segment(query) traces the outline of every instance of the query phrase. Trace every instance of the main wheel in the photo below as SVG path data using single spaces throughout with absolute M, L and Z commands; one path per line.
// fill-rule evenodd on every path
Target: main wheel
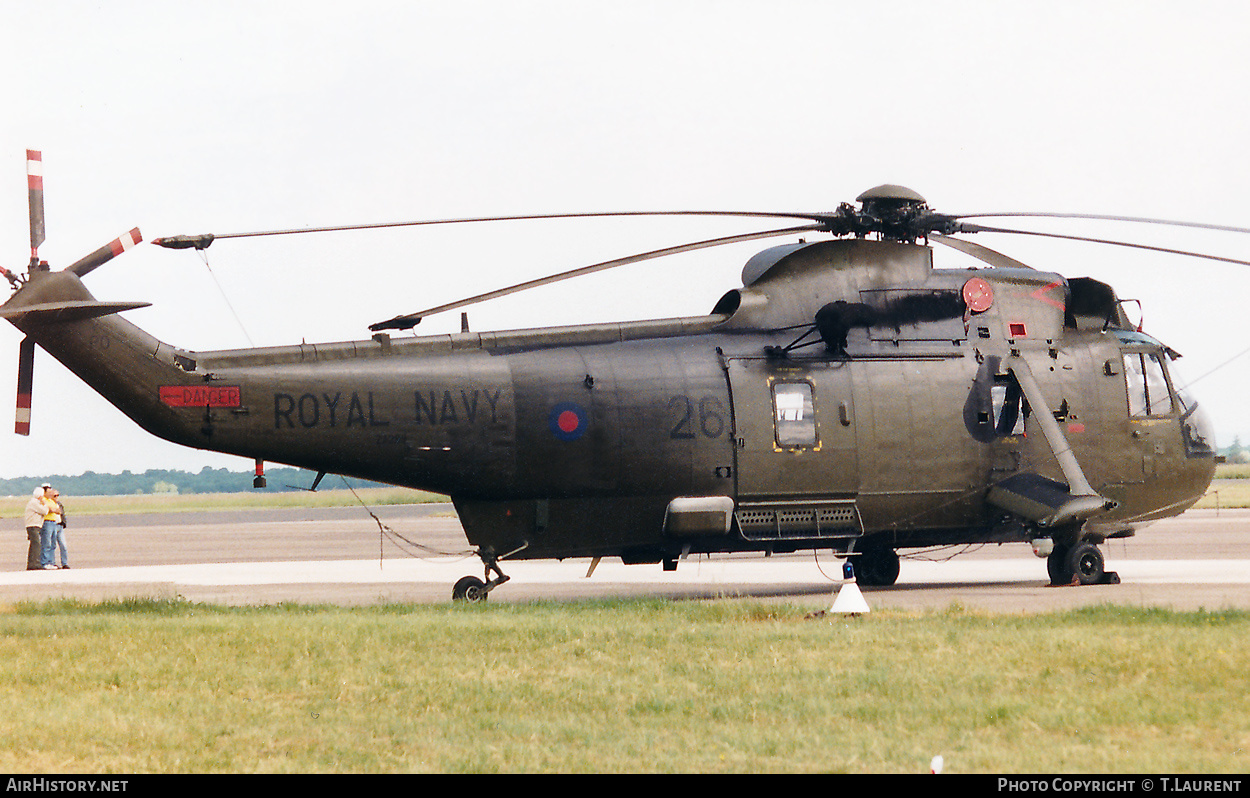
M 487 599 L 488 593 L 485 582 L 473 576 L 465 576 L 456 582 L 453 587 L 452 596 L 453 601 L 483 602 Z
M 900 563 L 899 558 L 895 550 L 886 546 L 870 546 L 852 559 L 857 581 L 867 586 L 890 586 L 896 583 L 900 570 Z

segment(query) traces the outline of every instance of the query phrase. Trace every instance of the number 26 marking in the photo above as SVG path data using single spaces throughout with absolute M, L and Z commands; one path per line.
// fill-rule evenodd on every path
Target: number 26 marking
M 726 426 L 724 406 L 716 396 L 704 396 L 698 401 L 696 414 L 696 405 L 689 396 L 679 395 L 671 398 L 668 404 L 669 410 L 677 412 L 678 420 L 670 431 L 669 438 L 674 439 L 695 439 L 698 432 L 710 439 L 718 438 L 724 433 Z M 697 414 L 697 433 L 696 430 L 696 416 Z

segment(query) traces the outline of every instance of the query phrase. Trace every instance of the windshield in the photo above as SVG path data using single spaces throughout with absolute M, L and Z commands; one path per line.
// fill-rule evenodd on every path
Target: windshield
M 1182 433 L 1186 454 L 1191 457 L 1207 457 L 1214 456 L 1214 429 L 1209 419 L 1187 388 L 1177 388 L 1176 392 L 1181 418 Z M 1184 385 L 1185 381 L 1180 377 L 1174 359 L 1169 365 L 1174 385 Z

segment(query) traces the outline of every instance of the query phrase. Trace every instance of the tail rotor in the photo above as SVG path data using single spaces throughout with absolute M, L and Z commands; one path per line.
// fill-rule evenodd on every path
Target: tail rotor
M 43 162 L 41 151 L 27 149 L 26 153 L 30 236 L 30 262 L 25 277 L 0 266 L 0 273 L 12 286 L 15 296 L 0 309 L 0 316 L 16 323 L 23 319 L 39 319 L 71 321 L 142 306 L 142 303 L 104 303 L 88 301 L 15 302 L 16 295 L 28 284 L 37 272 L 48 272 L 48 264 L 39 258 L 38 249 L 46 241 L 46 220 L 44 207 Z M 30 435 L 32 387 L 36 341 L 28 335 L 21 343 L 19 350 L 17 399 L 15 433 L 22 435 Z M 80 278 L 142 241 L 139 228 L 133 229 L 64 269 Z

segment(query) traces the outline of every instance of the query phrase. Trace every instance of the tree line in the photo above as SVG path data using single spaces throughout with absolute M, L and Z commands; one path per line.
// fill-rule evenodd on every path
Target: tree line
M 250 471 L 234 471 L 206 466 L 197 473 L 183 471 L 152 469 L 137 474 L 125 469 L 119 474 L 105 474 L 89 471 L 77 476 L 57 475 L 32 476 L 0 480 L 0 496 L 25 496 L 43 482 L 49 482 L 66 495 L 93 496 L 175 493 L 183 494 L 251 492 L 284 492 L 309 489 L 317 474 L 303 469 L 284 467 L 266 468 L 267 487 L 260 489 L 253 488 L 254 473 Z M 348 478 L 348 484 L 354 488 L 381 487 L 382 483 Z M 328 489 L 343 487 L 342 479 L 326 477 L 321 486 Z
M 1238 437 L 1234 437 L 1233 443 L 1219 452 L 1226 457 L 1226 462 L 1240 464 L 1250 463 L 1250 448 L 1245 447 L 1240 441 Z

